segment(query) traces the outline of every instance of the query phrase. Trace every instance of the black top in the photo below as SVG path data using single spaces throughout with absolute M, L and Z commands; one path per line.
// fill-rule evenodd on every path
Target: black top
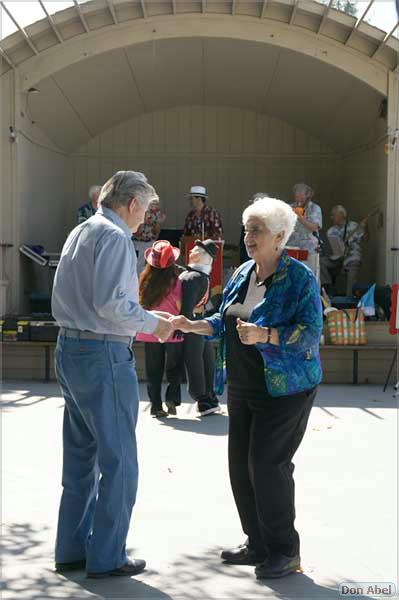
M 179 278 L 182 283 L 182 301 L 181 314 L 191 320 L 196 320 L 201 319 L 215 311 L 205 311 L 204 314 L 193 314 L 193 310 L 208 292 L 208 297 L 205 303 L 208 301 L 210 288 L 209 290 L 210 277 L 206 274 L 189 267 L 185 267 L 181 272 Z
M 264 363 L 261 355 L 254 345 L 245 345 L 240 341 L 236 327 L 236 320 L 238 316 L 243 321 L 247 321 L 254 307 L 252 307 L 247 316 L 243 316 L 241 304 L 243 304 L 247 295 L 250 279 L 254 270 L 251 270 L 246 282 L 241 289 L 235 303 L 228 308 L 225 314 L 226 348 L 226 356 L 227 378 L 229 388 L 238 392 L 249 392 L 259 394 L 267 394 L 264 373 Z M 257 285 L 262 288 L 263 296 L 267 287 L 272 283 L 273 274 L 261 284 Z

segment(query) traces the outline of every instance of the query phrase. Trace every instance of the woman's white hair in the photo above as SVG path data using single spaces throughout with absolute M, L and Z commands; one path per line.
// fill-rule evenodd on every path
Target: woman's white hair
M 272 198 L 263 198 L 256 200 L 243 211 L 242 219 L 244 226 L 250 218 L 256 218 L 262 221 L 274 237 L 278 234 L 284 231 L 284 235 L 280 245 L 281 249 L 284 248 L 295 227 L 297 216 L 288 204 L 280 200 Z

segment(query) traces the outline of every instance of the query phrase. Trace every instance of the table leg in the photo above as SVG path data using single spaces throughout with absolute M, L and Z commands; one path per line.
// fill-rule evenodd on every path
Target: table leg
M 398 353 L 397 349 L 396 349 L 393 355 L 392 361 L 386 378 L 383 390 L 383 392 L 385 392 L 387 387 L 393 370 L 397 357 L 397 353 Z
M 45 350 L 45 381 L 46 383 L 50 381 L 50 348 L 47 344 L 44 348 Z
M 359 350 L 355 349 L 353 351 L 353 384 L 356 385 L 358 384 L 358 351 Z

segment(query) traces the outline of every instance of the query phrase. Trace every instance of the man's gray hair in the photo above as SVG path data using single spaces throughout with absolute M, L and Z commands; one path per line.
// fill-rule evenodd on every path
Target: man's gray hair
M 143 173 L 132 171 L 118 171 L 106 182 L 102 188 L 98 203 L 108 208 L 113 209 L 123 206 L 128 206 L 134 196 L 141 205 L 147 204 L 157 195 L 153 186 L 149 184 L 146 177 Z
M 250 205 L 244 210 L 242 218 L 244 226 L 250 218 L 256 218 L 262 221 L 267 229 L 274 236 L 284 231 L 284 235 L 279 248 L 283 249 L 292 233 L 294 229 L 297 220 L 297 216 L 288 204 L 278 199 L 270 198 L 260 198 Z
M 94 199 L 92 198 L 96 196 L 98 197 L 101 191 L 101 186 L 99 185 L 93 185 L 91 186 L 90 186 L 88 194 L 90 199 Z
M 298 183 L 293 186 L 293 190 L 294 194 L 299 193 L 305 193 L 308 198 L 312 199 L 314 195 L 314 191 L 310 186 L 305 183 L 301 182 L 302 183 Z
M 344 206 L 339 204 L 334 206 L 333 206 L 331 210 L 331 213 L 338 213 L 340 214 L 346 218 L 347 216 L 347 212 Z

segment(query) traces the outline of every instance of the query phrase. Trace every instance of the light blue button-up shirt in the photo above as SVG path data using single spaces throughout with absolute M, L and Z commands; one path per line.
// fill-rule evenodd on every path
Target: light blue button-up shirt
M 133 336 L 137 332 L 154 333 L 159 320 L 150 312 L 142 308 L 138 302 L 138 281 L 136 269 L 136 256 L 131 239 L 132 233 L 125 223 L 114 211 L 100 206 L 96 214 L 73 229 L 66 240 L 55 276 L 52 297 L 52 313 L 59 326 L 98 333 L 126 336 Z

